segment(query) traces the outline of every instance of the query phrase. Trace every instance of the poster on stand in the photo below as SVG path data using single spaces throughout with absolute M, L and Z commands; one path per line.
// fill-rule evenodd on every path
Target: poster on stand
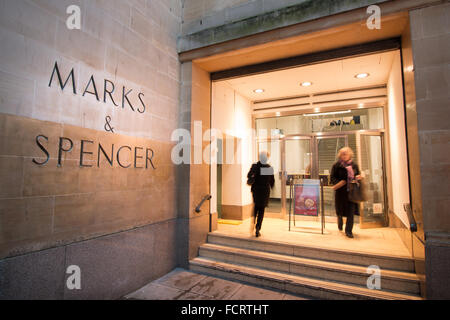
M 294 215 L 314 216 L 319 216 L 320 200 L 320 180 L 304 180 L 303 183 L 294 185 Z

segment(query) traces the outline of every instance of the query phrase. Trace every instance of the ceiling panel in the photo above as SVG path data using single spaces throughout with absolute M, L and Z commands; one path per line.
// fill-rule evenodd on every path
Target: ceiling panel
M 350 58 L 284 70 L 226 80 L 229 85 L 242 95 L 252 101 L 272 99 L 314 94 L 317 93 L 350 89 L 386 84 L 389 76 L 395 51 L 380 53 L 360 57 Z M 363 79 L 355 79 L 355 75 L 363 72 L 369 73 L 370 77 Z M 314 83 L 309 87 L 303 87 L 299 84 L 306 81 Z M 255 93 L 254 89 L 264 89 L 264 93 Z

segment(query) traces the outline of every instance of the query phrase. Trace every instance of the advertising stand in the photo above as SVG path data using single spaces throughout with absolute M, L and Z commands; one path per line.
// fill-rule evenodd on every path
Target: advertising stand
M 324 217 L 323 184 L 321 179 L 295 179 L 291 176 L 289 176 L 287 184 L 288 183 L 290 187 L 289 195 L 291 200 L 289 204 L 289 231 L 291 231 L 291 223 L 296 228 L 296 222 L 295 218 L 297 215 L 306 216 L 314 216 L 318 217 L 320 213 L 321 227 L 321 234 L 324 234 L 325 221 Z

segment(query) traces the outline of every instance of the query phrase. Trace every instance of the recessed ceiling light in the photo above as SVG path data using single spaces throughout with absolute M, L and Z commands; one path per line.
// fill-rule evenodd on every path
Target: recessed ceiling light
M 355 78 L 359 79 L 363 79 L 368 77 L 371 75 L 368 73 L 360 73 L 356 75 L 355 74 Z
M 306 87 L 308 87 L 312 85 L 312 82 L 307 81 L 302 83 L 301 82 L 301 86 Z
M 254 92 L 257 93 L 263 93 L 264 91 L 264 89 L 255 89 Z

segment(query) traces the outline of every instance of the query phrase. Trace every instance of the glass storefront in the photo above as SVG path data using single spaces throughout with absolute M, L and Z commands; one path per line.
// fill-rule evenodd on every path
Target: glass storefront
M 365 130 L 384 129 L 383 108 L 379 107 L 378 108 L 356 109 L 344 111 L 325 113 L 296 115 L 270 118 L 256 119 L 256 129 L 258 133 L 258 137 L 263 137 L 266 131 L 270 136 L 271 130 L 279 129 L 283 135 L 287 135 L 308 134 L 320 132 L 335 132 L 348 131 Z
M 271 153 L 270 164 L 274 167 L 276 184 L 272 191 L 268 211 L 285 213 L 291 202 L 288 183 L 289 177 L 321 179 L 324 186 L 324 212 L 326 216 L 335 216 L 334 199 L 334 192 L 330 183 L 331 168 L 336 161 L 338 151 L 345 146 L 349 146 L 354 152 L 354 160 L 360 167 L 368 186 L 369 200 L 361 205 L 361 221 L 368 226 L 384 226 L 386 218 L 383 140 L 384 136 L 383 107 L 367 109 L 357 109 L 335 113 L 307 114 L 274 118 L 256 119 L 256 126 L 258 137 L 258 151 L 266 150 Z M 266 132 L 274 132 L 278 135 L 266 138 Z

